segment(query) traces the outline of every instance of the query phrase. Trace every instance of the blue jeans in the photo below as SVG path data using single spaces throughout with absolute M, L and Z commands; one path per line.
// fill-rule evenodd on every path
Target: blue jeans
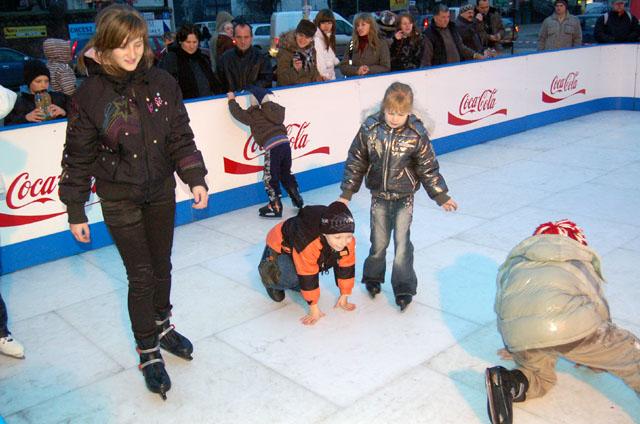
M 389 245 L 392 231 L 394 235 L 394 257 L 391 281 L 394 295 L 416 295 L 417 280 L 413 265 L 413 246 L 410 240 L 410 226 L 412 221 L 414 196 L 410 195 L 396 200 L 387 200 L 377 197 L 372 197 L 370 216 L 371 229 L 370 236 L 371 247 L 367 258 L 364 263 L 363 282 L 384 282 L 386 267 L 386 250 Z
M 278 254 L 276 263 L 280 272 L 280 277 L 277 283 L 269 286 L 271 288 L 278 290 L 290 289 L 291 290 L 300 291 L 300 287 L 296 270 L 291 256 L 287 254 Z M 265 261 L 270 254 L 270 248 L 266 246 L 261 260 Z

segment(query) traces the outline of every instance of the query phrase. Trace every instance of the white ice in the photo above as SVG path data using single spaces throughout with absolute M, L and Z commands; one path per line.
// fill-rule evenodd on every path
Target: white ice
M 569 217 L 583 227 L 591 245 L 602 254 L 607 294 L 614 321 L 640 335 L 640 285 L 637 277 L 640 259 L 640 112 L 600 112 L 439 156 L 441 170 L 460 209 L 453 215 L 440 211 L 423 191 L 417 195 L 412 232 L 419 292 L 406 313 L 400 314 L 386 282 L 383 294 L 372 301 L 358 283 L 352 298 L 358 307 L 353 313 L 332 309 L 338 294 L 331 275 L 322 277 L 320 306 L 328 315 L 313 327 L 304 327 L 298 320 L 306 310 L 300 296 L 289 291 L 283 304 L 272 303 L 263 290 L 256 269 L 265 234 L 275 222 L 258 218 L 254 206 L 177 228 L 174 250 L 173 323 L 195 343 L 194 361 L 190 362 L 164 354 L 173 383 L 166 402 L 146 390 L 137 362 L 126 307 L 126 281 L 123 267 L 113 246 L 0 277 L 0 288 L 8 306 L 12 333 L 27 347 L 25 361 L 0 356 L 0 413 L 8 423 L 427 423 L 488 423 L 483 373 L 492 364 L 514 365 L 498 359 L 496 351 L 501 345 L 493 311 L 496 269 L 510 249 L 542 222 Z M 515 423 L 640 423 L 640 402 L 633 391 L 612 375 L 595 373 L 560 361 L 558 385 L 544 397 L 515 405 Z M 357 224 L 358 256 L 356 279 L 360 278 L 369 243 L 369 197 L 364 189 L 351 202 Z M 327 204 L 339 196 L 337 184 L 303 193 L 307 204 Z M 294 214 L 287 199 L 287 216 Z

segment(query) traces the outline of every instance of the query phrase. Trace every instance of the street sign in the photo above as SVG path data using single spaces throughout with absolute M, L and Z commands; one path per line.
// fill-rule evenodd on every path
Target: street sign
M 38 38 L 47 36 L 47 30 L 46 26 L 42 25 L 40 26 L 30 26 L 8 27 L 4 27 L 4 36 L 6 39 L 27 38 Z

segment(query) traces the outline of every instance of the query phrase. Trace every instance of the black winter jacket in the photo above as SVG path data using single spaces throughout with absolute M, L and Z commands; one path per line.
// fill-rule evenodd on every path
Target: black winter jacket
M 212 70 L 209 58 L 202 53 L 198 48 L 195 53 L 190 54 L 180 47 L 178 43 L 174 43 L 168 47 L 167 53 L 163 56 L 158 65 L 162 69 L 166 70 L 177 80 L 182 92 L 183 98 L 187 99 L 210 96 L 221 92 L 219 84 L 215 75 Z M 194 71 L 198 71 L 201 78 L 201 82 L 199 85 L 196 75 Z
M 99 197 L 108 200 L 133 200 L 137 202 L 164 200 L 174 198 L 175 181 L 172 173 L 176 170 L 180 178 L 192 188 L 199 185 L 206 187 L 204 177 L 207 173 L 202 156 L 195 144 L 188 117 L 177 82 L 166 72 L 157 68 L 144 69 L 142 65 L 122 79 L 107 75 L 101 66 L 87 58 L 89 76 L 72 98 L 68 119 L 66 138 L 63 154 L 59 193 L 61 201 L 66 204 L 70 223 L 88 222 L 83 207 L 89 197 L 91 188 L 91 177 L 95 177 L 96 190 Z
M 220 58 L 216 65 L 217 77 L 222 87 L 222 92 L 239 91 L 245 89 L 247 85 L 254 85 L 266 88 L 271 88 L 273 80 L 273 73 L 270 61 L 260 50 L 253 46 L 243 53 L 239 49 L 235 48 L 226 51 Z
M 640 35 L 640 26 L 637 18 L 631 14 L 626 12 L 620 15 L 612 11 L 608 12 L 607 23 L 605 24 L 604 19 L 605 15 L 600 16 L 597 20 L 594 31 L 594 37 L 598 43 L 611 43 L 634 42 L 638 42 Z
M 430 198 L 436 201 L 439 206 L 449 201 L 447 185 L 439 172 L 439 165 L 424 125 L 415 115 L 410 115 L 405 126 L 395 129 L 390 128 L 385 122 L 384 115 L 380 113 L 367 118 L 354 139 L 349 150 L 341 185 L 342 197 L 348 199 L 361 188 L 362 178 L 366 176 L 366 186 L 374 196 L 389 199 L 395 199 L 416 193 L 421 182 Z
M 403 38 L 399 40 L 394 37 L 390 48 L 391 66 L 391 71 L 402 70 L 415 69 L 419 68 L 421 63 L 423 42 L 421 35 L 414 38 L 412 37 Z

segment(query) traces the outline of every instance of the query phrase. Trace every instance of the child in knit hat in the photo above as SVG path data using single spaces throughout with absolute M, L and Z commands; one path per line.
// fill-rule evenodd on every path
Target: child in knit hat
M 264 167 L 263 180 L 270 203 L 259 209 L 259 216 L 271 218 L 282 218 L 282 208 L 280 184 L 282 184 L 289 195 L 294 206 L 298 208 L 303 208 L 303 200 L 300 194 L 295 176 L 291 172 L 292 163 L 290 142 L 284 124 L 285 108 L 271 100 L 272 91 L 258 86 L 251 85 L 246 88 L 251 94 L 252 105 L 246 110 L 241 108 L 235 99 L 235 95 L 231 92 L 227 93 L 229 110 L 233 117 L 242 123 L 249 126 L 256 143 L 264 150 Z
M 17 99 L 13 109 L 9 115 L 5 118 L 4 125 L 9 125 L 27 123 L 38 123 L 50 119 L 62 118 L 66 116 L 67 102 L 67 96 L 61 93 L 48 91 L 50 80 L 50 72 L 46 65 L 40 60 L 30 60 L 25 62 L 24 67 L 24 82 L 27 87 L 28 92 L 22 92 Z M 37 96 L 47 100 L 43 105 L 36 105 Z
M 576 224 L 568 220 L 543 223 L 527 238 L 514 247 L 498 270 L 495 307 L 498 328 L 506 348 L 498 351 L 502 359 L 513 359 L 518 367 L 512 371 L 500 366 L 488 368 L 485 374 L 490 419 L 493 424 L 512 423 L 512 403 L 543 396 L 556 382 L 555 364 L 559 356 L 594 370 L 607 371 L 619 377 L 640 396 L 640 340 L 635 335 L 613 324 L 603 289 L 604 283 L 599 255 L 589 247 L 582 231 Z
M 285 289 L 299 291 L 309 306 L 309 313 L 300 319 L 304 325 L 314 325 L 324 314 L 317 305 L 320 296 L 319 275 L 333 268 L 336 284 L 339 288 L 341 294 L 335 306 L 347 311 L 354 311 L 355 305 L 347 301 L 353 290 L 355 273 L 355 239 L 353 235 L 355 224 L 352 214 L 346 205 L 340 202 L 334 202 L 328 206 L 307 206 L 301 209 L 298 215 L 278 224 L 269 231 L 266 240 L 266 246 L 259 267 L 259 272 L 268 295 L 276 302 L 281 302 L 285 296 Z

